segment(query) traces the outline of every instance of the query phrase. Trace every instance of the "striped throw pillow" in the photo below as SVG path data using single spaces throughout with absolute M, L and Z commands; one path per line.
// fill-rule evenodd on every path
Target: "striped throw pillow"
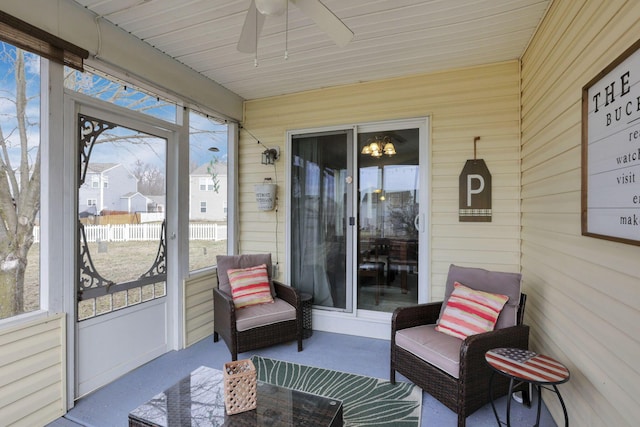
M 231 269 L 227 270 L 230 284 L 232 297 L 236 308 L 241 308 L 253 305 L 267 303 L 274 303 L 271 293 L 266 264 L 262 264 L 257 266 L 241 269 Z
M 453 290 L 446 304 L 445 309 L 436 327 L 436 330 L 452 336 L 464 339 L 468 336 L 480 333 L 492 331 L 494 328 L 498 317 L 509 297 L 505 295 L 497 294 L 474 290 L 455 281 Z

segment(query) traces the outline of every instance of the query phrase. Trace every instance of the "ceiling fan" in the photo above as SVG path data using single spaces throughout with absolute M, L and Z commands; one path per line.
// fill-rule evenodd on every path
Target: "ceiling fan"
M 238 52 L 255 53 L 257 50 L 257 41 L 263 27 L 266 16 L 281 15 L 287 8 L 289 2 L 297 6 L 308 17 L 316 23 L 338 46 L 343 47 L 352 40 L 354 33 L 329 9 L 319 0 L 252 0 L 246 16 L 240 37 L 237 46 Z

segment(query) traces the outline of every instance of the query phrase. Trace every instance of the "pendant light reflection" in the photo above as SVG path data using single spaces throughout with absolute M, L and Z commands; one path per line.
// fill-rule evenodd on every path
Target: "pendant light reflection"
M 361 154 L 370 155 L 373 157 L 380 157 L 384 154 L 390 157 L 396 154 L 396 151 L 394 145 L 391 140 L 388 136 L 381 137 L 376 135 L 373 139 L 369 139 L 366 145 L 361 149 Z

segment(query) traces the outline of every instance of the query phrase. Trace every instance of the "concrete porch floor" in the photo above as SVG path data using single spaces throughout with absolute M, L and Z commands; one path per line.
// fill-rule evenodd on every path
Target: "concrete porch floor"
M 230 354 L 224 342 L 214 343 L 210 337 L 184 350 L 170 352 L 144 365 L 76 402 L 75 406 L 65 416 L 50 423 L 47 427 L 109 427 L 126 426 L 128 413 L 158 393 L 169 387 L 201 365 L 219 369 L 230 360 Z M 304 341 L 304 351 L 298 353 L 294 342 L 240 354 L 239 359 L 250 357 L 254 354 L 286 361 L 385 379 L 389 379 L 389 341 L 315 331 L 313 335 Z M 423 392 L 421 425 L 427 427 L 453 427 L 457 425 L 457 415 L 428 394 Z M 531 409 L 512 401 L 512 425 L 517 426 L 529 426 L 534 424 L 537 404 L 535 397 Z M 467 427 L 493 427 L 498 425 L 489 404 L 467 418 Z M 540 427 L 553 427 L 557 426 L 543 404 Z M 506 396 L 497 400 L 498 412 L 504 416 L 506 405 Z M 406 380 L 400 375 L 398 380 Z

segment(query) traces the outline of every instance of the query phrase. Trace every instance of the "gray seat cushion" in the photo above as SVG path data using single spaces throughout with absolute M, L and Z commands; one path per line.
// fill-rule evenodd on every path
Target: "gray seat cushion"
M 408 351 L 436 367 L 456 378 L 459 378 L 459 365 L 460 349 L 463 341 L 458 338 L 439 332 L 435 330 L 435 325 L 422 325 L 396 331 L 396 345 Z
M 517 324 L 517 313 L 520 300 L 521 286 L 521 274 L 508 272 L 496 272 L 478 268 L 461 267 L 452 264 L 450 267 L 445 288 L 444 302 L 440 314 L 441 317 L 450 296 L 453 291 L 455 282 L 458 282 L 472 289 L 492 293 L 506 295 L 509 299 L 503 308 L 497 320 L 495 329 L 501 329 L 507 327 L 513 326 Z
M 292 306 L 283 300 L 278 298 L 274 298 L 274 304 L 269 303 L 254 305 L 235 310 L 236 316 L 236 327 L 238 331 L 245 331 L 257 327 L 277 323 L 284 321 L 296 319 L 296 309 Z
M 507 295 L 509 299 L 502 310 L 498 318 L 495 329 L 513 326 L 517 324 L 517 313 L 520 297 L 521 273 L 495 272 L 483 269 L 462 267 L 451 265 L 449 271 L 445 291 L 445 297 L 440 314 L 440 317 L 454 288 L 454 283 L 458 282 L 473 289 L 488 292 Z M 455 378 L 459 378 L 460 350 L 463 340 L 435 330 L 436 325 L 422 325 L 396 331 L 396 345 L 408 351 Z

